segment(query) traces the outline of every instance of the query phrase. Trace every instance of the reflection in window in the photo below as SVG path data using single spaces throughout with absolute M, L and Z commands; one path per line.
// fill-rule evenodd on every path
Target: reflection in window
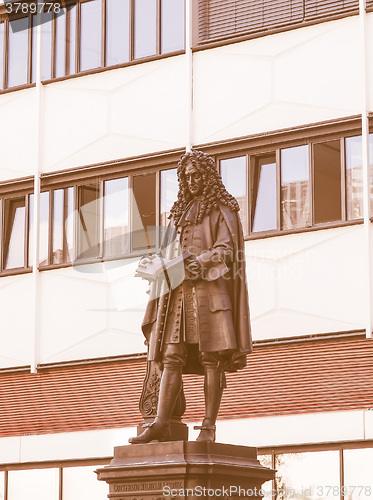
M 157 38 L 157 15 L 156 0 L 135 0 L 135 17 L 134 22 L 135 38 L 134 55 L 135 59 L 156 54 Z
M 297 498 L 306 498 L 310 500 L 336 499 L 336 490 L 339 498 L 340 481 L 339 474 L 339 451 L 324 451 L 322 452 L 292 453 L 276 455 L 275 459 L 276 479 L 276 488 L 280 498 L 285 500 Z M 327 490 L 324 485 L 331 486 Z
M 42 469 L 20 470 L 8 471 L 8 498 L 11 500 L 25 500 L 25 485 L 27 485 L 27 500 L 58 500 L 59 496 L 59 471 L 56 467 L 52 469 Z
M 4 258 L 3 267 L 6 269 L 11 269 L 20 268 L 25 266 L 25 200 L 24 196 L 19 198 L 4 200 L 4 234 L 3 239 Z
M 264 493 L 263 499 L 266 500 L 272 500 L 272 496 L 273 482 L 274 481 L 270 480 L 262 484 L 261 488 Z M 270 455 L 258 455 L 258 459 L 261 465 L 268 468 L 272 469 L 273 468 L 272 461 L 272 456 Z
M 346 158 L 346 191 L 347 219 L 350 220 L 362 218 L 364 216 L 363 205 L 363 178 L 362 155 L 362 136 L 357 136 L 353 137 L 345 138 Z M 369 134 L 369 141 L 370 175 L 370 213 L 373 214 L 373 167 L 372 163 L 373 155 L 373 134 Z
M 58 189 L 53 192 L 53 231 L 52 246 L 53 250 L 52 261 L 53 264 L 59 264 L 72 261 L 71 255 L 73 246 L 73 187 L 65 189 Z
M 281 150 L 281 203 L 282 229 L 291 229 L 305 227 L 311 225 L 310 196 L 309 165 L 308 156 L 308 146 L 300 146 Z
M 101 500 L 107 496 L 107 486 L 105 482 L 101 481 L 97 481 L 96 474 L 93 472 L 104 465 L 96 465 L 94 466 L 72 467 L 65 467 L 63 470 L 63 483 L 62 487 L 63 495 L 62 500 L 79 500 L 83 499 L 96 500 Z
M 341 211 L 341 170 L 340 143 L 339 139 L 313 145 L 314 157 L 314 223 L 318 223 L 341 220 L 342 216 Z
M 277 174 L 276 163 L 276 156 L 275 154 L 267 156 L 255 158 L 251 166 L 250 176 L 251 198 L 251 222 L 252 232 L 257 232 L 277 229 L 277 183 L 276 178 Z
M 83 71 L 99 67 L 101 63 L 101 0 L 92 0 L 90 1 L 81 3 L 81 26 L 80 49 L 80 70 Z
M 162 0 L 161 15 L 161 53 L 165 53 L 179 50 L 184 48 L 184 39 L 185 35 L 184 30 L 184 10 L 185 12 L 184 0 Z
M 78 219 L 77 223 L 78 229 L 78 246 L 77 259 L 83 259 L 90 258 L 99 256 L 100 250 L 99 239 L 100 241 L 99 218 L 99 184 L 98 183 L 78 187 Z
M 154 247 L 156 243 L 156 173 L 145 175 L 133 176 L 133 189 L 132 212 L 132 250 L 150 249 Z
M 60 15 L 56 17 L 55 21 L 56 25 L 55 44 L 55 78 L 66 76 L 66 9 L 61 8 Z
M 66 27 L 67 35 L 66 34 L 67 47 L 68 65 L 67 63 L 68 69 L 68 74 L 74 74 L 76 70 L 76 3 L 74 5 L 67 7 L 67 23 Z
M 28 54 L 28 17 L 10 21 L 9 24 L 8 53 L 8 87 L 12 87 L 28 83 L 27 82 Z
M 114 257 L 124 255 L 130 251 L 129 238 L 130 238 L 129 227 L 128 198 L 128 178 L 121 178 L 104 182 L 104 255 L 107 257 Z
M 106 0 L 106 21 L 107 25 L 106 32 L 106 66 L 114 65 L 129 61 L 129 39 L 130 41 L 129 30 L 130 23 L 129 16 L 129 0 Z
M 42 32 L 42 77 L 41 75 L 42 80 L 47 80 L 52 78 L 52 25 L 52 12 L 45 12 L 42 14 L 43 18 L 43 22 L 41 26 Z
M 248 216 L 247 215 L 247 209 L 248 205 L 247 200 L 247 192 L 246 185 L 247 187 L 246 172 L 246 157 L 244 156 L 226 159 L 220 161 L 221 176 L 228 192 L 237 198 L 240 208 L 240 212 L 239 212 L 244 230 L 244 234 L 246 232 Z
M 49 246 L 48 242 L 49 226 L 49 191 L 40 193 L 39 215 L 40 219 L 39 232 L 39 265 L 49 265 Z M 29 194 L 29 227 L 28 232 L 29 236 L 28 251 L 28 264 L 31 268 L 33 264 L 33 246 L 34 224 L 34 194 Z
M 372 473 L 373 453 L 373 448 L 367 448 L 365 449 L 352 449 L 343 451 L 343 456 L 344 474 L 345 498 L 349 500 L 360 500 L 363 498 L 369 498 L 373 493 L 373 477 Z
M 4 23 L 0 23 L 0 90 L 4 89 L 4 75 L 3 71 L 4 57 Z
M 176 201 L 178 190 L 177 169 L 163 170 L 161 173 L 161 226 L 166 227 L 169 222 L 168 217 L 173 204 Z

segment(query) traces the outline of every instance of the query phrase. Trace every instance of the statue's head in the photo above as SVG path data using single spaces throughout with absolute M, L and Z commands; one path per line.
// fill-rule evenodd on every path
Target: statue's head
M 231 210 L 238 211 L 239 207 L 236 199 L 226 191 L 214 160 L 206 154 L 198 150 L 194 150 L 183 155 L 180 159 L 177 172 L 179 184 L 178 198 L 171 210 L 171 215 L 177 224 L 183 212 L 187 205 L 193 198 L 200 197 L 201 199 L 198 220 L 200 223 L 204 215 L 208 215 L 213 208 L 218 208 L 218 203 L 228 206 Z
M 210 183 L 208 177 L 214 174 L 218 174 L 213 159 L 204 153 L 199 151 L 192 151 L 182 156 L 179 162 L 178 173 L 178 177 L 181 189 L 185 191 L 186 198 L 190 197 L 193 198 L 207 194 L 205 189 Z

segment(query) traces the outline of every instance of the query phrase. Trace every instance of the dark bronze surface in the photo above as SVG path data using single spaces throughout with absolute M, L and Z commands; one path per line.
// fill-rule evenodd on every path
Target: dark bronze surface
M 175 441 L 164 443 L 152 443 L 135 446 L 123 446 L 114 448 L 114 457 L 109 466 L 96 470 L 99 480 L 106 481 L 109 485 L 109 499 L 124 500 L 158 500 L 168 498 L 193 500 L 197 498 L 222 498 L 228 500 L 249 498 L 255 500 L 262 498 L 261 489 L 262 484 L 274 477 L 274 471 L 262 466 L 257 459 L 257 448 L 206 442 L 189 442 Z
M 144 259 L 140 262 L 137 275 L 145 277 L 151 282 L 150 298 L 146 311 L 142 327 L 148 346 L 148 365 L 140 402 L 140 410 L 144 418 L 145 429 L 139 436 L 129 439 L 132 444 L 146 443 L 154 440 L 165 441 L 181 435 L 172 433 L 171 420 L 179 422 L 185 410 L 185 401 L 182 389 L 181 372 L 205 374 L 205 418 L 200 429 L 198 440 L 214 442 L 215 438 L 215 426 L 225 382 L 225 372 L 234 372 L 246 366 L 246 353 L 251 352 L 251 336 L 245 266 L 244 242 L 237 200 L 226 191 L 213 159 L 202 152 L 194 151 L 181 156 L 178 167 L 179 191 L 177 200 L 171 210 L 171 221 L 157 261 L 164 262 L 164 273 L 151 275 L 151 269 L 155 267 L 152 257 Z M 176 258 L 180 263 L 183 272 L 168 273 Z M 149 424 L 151 417 L 155 422 Z

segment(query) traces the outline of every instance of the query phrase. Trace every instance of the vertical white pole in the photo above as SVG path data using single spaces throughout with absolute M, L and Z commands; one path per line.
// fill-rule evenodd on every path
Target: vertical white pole
M 40 167 L 42 156 L 42 118 L 43 110 L 42 106 L 43 102 L 42 95 L 43 90 L 41 82 L 42 36 L 42 28 L 41 24 L 42 16 L 40 12 L 40 0 L 38 0 L 37 9 L 38 7 L 36 36 L 37 40 L 36 47 L 36 88 L 37 110 L 36 122 L 37 128 L 37 139 L 35 165 L 34 182 L 33 215 L 34 213 L 33 230 L 33 257 L 32 261 L 33 273 L 34 312 L 33 333 L 33 348 L 31 364 L 31 372 L 36 374 L 39 361 L 40 325 L 40 285 L 39 262 L 39 244 L 40 222 Z
M 192 40 L 192 0 L 185 0 L 185 45 L 187 90 L 188 95 L 187 98 L 187 124 L 186 151 L 190 153 L 193 142 L 193 63 Z
M 368 95 L 367 52 L 366 27 L 366 0 L 359 0 L 360 35 L 361 37 L 361 80 L 362 84 L 361 93 L 362 98 L 361 105 L 362 137 L 362 152 L 363 174 L 363 196 L 364 224 L 366 271 L 365 275 L 366 283 L 366 313 L 365 326 L 367 338 L 372 338 L 372 300 L 373 296 L 372 263 L 371 255 L 372 251 L 370 213 L 370 187 L 371 181 L 370 177 L 369 156 L 369 131 L 368 108 Z

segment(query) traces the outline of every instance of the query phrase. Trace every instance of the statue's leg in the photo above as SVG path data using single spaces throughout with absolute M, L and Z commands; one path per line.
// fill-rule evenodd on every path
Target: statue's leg
M 221 370 L 217 353 L 201 353 L 201 360 L 204 367 L 205 376 L 204 383 L 205 405 L 205 417 L 201 426 L 196 426 L 195 429 L 200 429 L 200 433 L 196 441 L 207 441 L 214 442 L 216 437 L 216 422 L 219 410 L 225 382 L 225 376 L 223 371 Z
M 130 438 L 129 443 L 136 444 L 147 443 L 154 440 L 163 441 L 170 441 L 170 421 L 174 407 L 182 386 L 182 369 L 185 363 L 185 359 L 184 355 L 185 347 L 180 348 L 181 344 L 170 344 L 165 347 L 165 352 L 163 356 L 163 364 L 164 366 L 161 379 L 158 402 L 157 415 L 153 423 L 147 425 L 144 431 L 138 436 Z

